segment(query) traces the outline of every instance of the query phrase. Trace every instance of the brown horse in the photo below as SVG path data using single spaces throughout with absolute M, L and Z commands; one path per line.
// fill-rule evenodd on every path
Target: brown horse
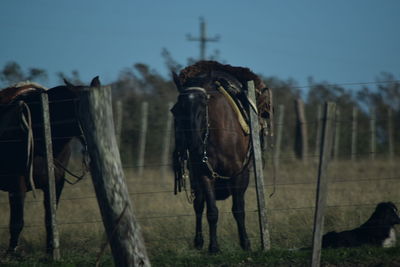
M 49 190 L 46 178 L 44 151 L 43 124 L 41 116 L 40 94 L 48 94 L 55 174 L 57 205 L 65 182 L 65 168 L 68 164 L 71 154 L 70 141 L 77 136 L 85 148 L 85 143 L 77 116 L 78 108 L 78 92 L 86 88 L 85 86 L 75 86 L 65 81 L 66 85 L 53 88 L 47 90 L 39 85 L 31 83 L 25 83 L 0 90 L 0 120 L 3 124 L 0 131 L 0 189 L 9 192 L 10 219 L 9 229 L 10 235 L 8 253 L 16 253 L 19 237 L 24 225 L 24 203 L 26 192 L 37 188 L 43 190 L 44 194 L 45 220 L 47 235 L 47 252 L 51 251 L 53 246 L 50 228 L 50 219 Z M 97 76 L 91 81 L 91 86 L 101 86 Z
M 239 118 L 246 119 L 249 109 L 249 104 L 245 92 L 248 80 L 254 80 L 258 92 L 265 87 L 261 80 L 247 68 L 224 65 L 214 61 L 201 61 L 182 70 L 179 76 L 173 73 L 175 83 L 179 92 L 178 100 L 172 110 L 175 120 L 175 133 L 174 170 L 178 187 L 184 176 L 185 164 L 187 160 L 190 173 L 191 190 L 194 195 L 194 208 L 196 216 L 196 223 L 194 243 L 196 248 L 201 249 L 203 245 L 202 224 L 202 216 L 205 205 L 207 206 L 207 218 L 209 225 L 209 251 L 213 253 L 218 252 L 217 232 L 218 210 L 215 200 L 223 200 L 232 195 L 232 211 L 237 224 L 241 248 L 245 250 L 250 250 L 250 244 L 245 225 L 245 204 L 244 195 L 249 183 L 250 140 L 246 125 L 241 124 Z M 243 113 L 239 115 L 232 102 L 233 98 L 237 107 L 242 106 Z M 231 100 L 225 95 L 227 91 L 231 96 Z

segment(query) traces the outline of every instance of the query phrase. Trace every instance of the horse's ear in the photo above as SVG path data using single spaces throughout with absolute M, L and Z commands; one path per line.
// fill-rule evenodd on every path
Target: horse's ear
M 95 76 L 97 77 L 93 78 L 90 84 L 90 87 L 100 87 L 101 85 L 99 78 L 99 76 Z
M 182 92 L 183 89 L 178 75 L 173 71 L 172 70 L 172 74 L 173 80 L 179 92 Z
M 75 86 L 64 78 L 63 80 L 65 84 L 68 88 L 72 88 L 75 87 Z

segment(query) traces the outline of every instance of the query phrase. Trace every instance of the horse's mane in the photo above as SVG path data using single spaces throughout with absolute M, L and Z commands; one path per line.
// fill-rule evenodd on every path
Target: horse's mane
M 0 91 L 0 104 L 7 104 L 11 102 L 17 97 L 20 95 L 32 92 L 41 91 L 47 90 L 47 88 L 37 83 L 28 81 L 22 81 L 24 82 L 19 82 L 1 90 Z
M 266 87 L 262 80 L 248 68 L 242 67 L 237 67 L 226 64 L 222 64 L 216 61 L 207 61 L 203 60 L 196 63 L 185 68 L 180 72 L 179 77 L 180 82 L 183 86 L 189 79 L 197 77 L 203 74 L 209 74 L 214 71 L 225 72 L 233 76 L 240 81 L 245 87 L 248 81 L 253 80 L 255 84 L 256 89 L 260 90 Z

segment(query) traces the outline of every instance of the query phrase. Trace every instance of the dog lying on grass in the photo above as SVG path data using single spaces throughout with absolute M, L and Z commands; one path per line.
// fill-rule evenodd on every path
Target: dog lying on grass
M 374 212 L 368 220 L 358 228 L 341 232 L 329 232 L 323 236 L 322 245 L 323 248 L 355 247 L 366 245 L 370 245 L 384 247 L 386 248 L 395 246 L 396 242 L 396 235 L 394 227 L 395 224 L 400 224 L 400 219 L 397 208 L 392 202 L 383 202 L 378 204 Z

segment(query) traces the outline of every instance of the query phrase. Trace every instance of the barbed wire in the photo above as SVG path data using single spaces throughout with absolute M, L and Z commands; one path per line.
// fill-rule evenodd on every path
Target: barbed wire
M 372 177 L 357 179 L 349 179 L 331 180 L 330 179 L 329 184 L 343 183 L 366 182 L 382 182 L 391 181 L 395 180 L 400 182 L 400 176 L 392 176 L 390 177 L 376 178 Z M 264 188 L 272 187 L 274 186 L 279 187 L 283 187 L 301 185 L 316 185 L 316 180 L 314 181 L 301 182 L 281 183 L 271 183 L 264 185 Z M 128 194 L 131 196 L 147 195 L 164 194 L 173 194 L 175 190 L 171 190 L 149 191 L 142 191 L 132 192 Z M 89 196 L 67 197 L 69 198 L 61 197 L 59 201 L 77 201 L 89 199 L 96 199 L 96 195 L 89 195 Z M 42 200 L 36 199 L 38 200 L 26 200 L 25 203 L 42 203 Z M 220 186 L 222 187 L 215 186 L 215 190 L 224 189 L 227 187 Z M 4 205 L 8 204 L 8 201 L 0 202 L 0 205 Z M 254 185 L 250 185 L 247 187 L 255 189 L 257 187 Z M 229 186 L 231 189 L 240 188 L 242 187 Z M 306 177 L 307 180 L 310 177 Z
M 315 87 L 320 86 L 332 86 L 330 87 L 337 86 L 347 86 L 366 85 L 377 84 L 396 83 L 400 83 L 400 80 L 390 80 L 386 81 L 378 81 L 370 82 L 372 81 L 364 82 L 358 82 L 340 83 L 317 83 L 311 85 L 303 86 L 294 86 L 291 88 L 298 88 L 298 89 Z
M 389 81 L 380 81 L 370 82 L 372 81 L 364 82 L 359 82 L 339 83 L 318 83 L 310 85 L 295 86 L 289 85 L 282 86 L 278 87 L 270 87 L 268 86 L 266 87 L 272 90 L 277 90 L 283 88 L 302 89 L 307 88 L 311 88 L 321 86 L 331 87 L 348 86 L 372 85 L 382 84 L 386 84 L 390 83 L 397 84 L 400 82 L 400 80 L 391 80 Z M 220 94 L 219 90 L 214 89 L 210 89 L 206 91 L 208 92 L 206 93 L 215 94 Z M 179 95 L 187 95 L 193 93 L 191 92 L 180 92 Z
M 189 217 L 196 218 L 196 215 L 193 211 L 192 213 L 174 214 L 167 214 L 169 215 L 164 214 L 147 216 L 142 217 L 140 216 L 136 216 L 137 221 L 151 220 L 172 218 L 176 218 Z M 360 207 L 374 207 L 378 204 L 374 203 L 348 203 L 350 204 L 330 205 L 325 206 L 328 208 L 335 208 L 335 209 L 339 208 Z M 315 209 L 315 206 L 305 206 L 301 207 L 279 208 L 270 208 L 266 210 L 269 212 L 278 211 L 283 212 L 281 211 L 296 210 L 311 210 Z M 87 224 L 104 223 L 99 219 L 97 220 L 74 221 L 64 222 L 59 222 L 56 224 L 60 225 L 72 225 Z M 33 228 L 44 227 L 44 224 L 34 224 L 30 225 L 23 226 L 29 228 Z M 219 211 L 218 213 L 221 215 L 228 214 L 233 215 L 233 211 Z M 249 214 L 258 212 L 258 210 L 252 210 L 246 210 L 243 212 Z M 0 229 L 9 229 L 9 225 L 1 225 Z M 392 203 L 399 204 L 400 202 L 394 202 Z
M 133 165 L 122 165 L 123 170 L 124 169 L 134 169 L 143 168 L 152 169 L 158 167 L 168 167 L 172 169 L 173 165 L 172 163 L 162 163 L 156 162 L 158 163 L 149 163 L 141 165 L 137 164 Z M 383 151 L 379 152 L 368 152 L 346 153 L 341 153 L 336 156 L 343 158 L 346 156 L 354 156 L 358 157 L 363 156 L 378 155 L 387 155 L 387 152 Z M 284 154 L 284 156 L 280 156 L 277 158 L 273 158 L 273 156 L 271 156 L 271 160 L 297 160 L 301 161 L 301 160 L 296 154 L 292 152 L 288 153 L 282 152 L 280 154 Z M 312 153 L 310 153 L 302 157 L 309 159 L 313 159 L 313 157 L 316 161 L 321 156 L 317 153 L 318 154 Z M 9 173 L 11 174 L 0 173 L 0 177 L 7 177 L 11 176 L 20 175 L 20 173 Z M 198 163 L 195 162 L 190 163 L 193 165 L 203 165 L 202 161 Z M 69 137 L 67 137 L 61 137 L 58 139 L 65 139 Z
M 58 121 L 56 120 L 51 122 L 52 125 L 57 126 L 67 125 L 72 123 L 76 123 L 79 121 L 76 119 L 69 119 L 67 120 Z M 293 121 L 293 124 L 298 124 L 302 125 L 303 124 L 312 126 L 316 124 L 322 124 L 323 118 L 309 121 L 303 122 Z M 338 120 L 334 118 L 333 121 L 336 123 L 346 124 L 349 123 L 349 124 L 353 123 L 353 119 L 345 120 L 342 119 Z M 370 121 L 374 120 L 377 124 L 381 123 L 388 122 L 388 119 L 381 119 L 383 118 L 377 119 L 367 118 L 363 121 Z M 213 127 L 209 130 L 227 131 L 226 132 L 236 133 L 235 129 L 221 128 L 217 128 Z M 7 140 L 0 140 L 0 142 L 17 142 L 21 140 L 16 139 L 9 139 Z M 179 129 L 179 131 L 184 132 L 189 132 L 201 130 L 205 130 L 203 129 L 194 130 L 190 129 Z M 35 123 L 32 128 L 39 128 L 43 127 L 43 123 Z M 10 127 L 4 128 L 5 131 L 9 130 L 9 131 L 18 129 L 18 127 L 12 126 Z M 142 129 L 139 127 L 135 128 L 130 127 L 129 130 L 135 132 L 135 131 L 140 132 Z M 277 127 L 282 126 L 287 124 L 287 122 L 282 123 L 274 123 L 274 126 Z M 176 130 L 172 129 L 169 131 L 164 130 L 165 133 L 172 134 Z M 359 135 L 363 133 L 368 133 L 368 131 L 363 131 L 361 128 L 361 133 L 359 128 L 357 131 Z M 76 136 L 66 136 L 62 138 L 72 138 Z M 158 126 L 166 125 L 160 122 Z M 362 120 L 358 119 L 358 120 L 359 123 Z M 54 101 L 57 102 L 59 101 Z
M 192 217 L 196 216 L 192 213 L 190 214 L 155 215 L 142 217 L 138 217 L 138 220 L 151 220 L 171 218 Z M 399 181 L 400 177 L 388 177 L 386 178 L 363 179 L 343 180 L 345 179 L 332 181 L 331 183 L 362 182 L 397 180 Z M 331 205 L 327 208 L 361 207 L 366 206 L 375 206 L 376 204 L 369 203 L 357 204 L 352 203 L 350 204 Z M 287 208 L 283 207 L 279 208 L 272 208 L 268 211 L 277 211 L 282 212 L 290 210 L 294 210 L 315 209 L 315 206 L 305 206 L 303 207 L 293 207 Z M 172 193 L 174 190 L 164 190 L 160 191 L 134 192 L 130 194 L 131 196 L 142 195 L 148 195 Z M 161 167 L 171 167 L 171 164 L 162 164 L 157 163 L 153 164 L 149 164 L 130 166 L 123 166 L 123 168 L 135 168 L 144 167 L 148 168 Z M 101 223 L 101 220 L 91 220 L 93 221 L 60 222 L 59 225 L 89 224 L 92 223 Z M 274 186 L 288 186 L 306 184 L 315 184 L 315 182 L 296 182 L 294 183 L 278 183 Z M 81 196 L 83 197 L 65 198 L 61 198 L 62 201 L 70 200 L 95 199 L 97 196 Z M 65 121 L 52 122 L 53 125 L 64 125 L 73 122 L 77 122 L 74 120 L 63 120 Z M 363 155 L 380 154 L 384 154 L 384 152 L 367 152 L 365 153 L 356 153 L 352 155 L 359 155 L 357 156 Z M 305 123 L 312 126 L 318 123 L 321 123 L 321 120 L 313 120 Z M 334 122 L 345 123 L 352 123 L 352 120 L 334 120 Z M 292 156 L 282 157 L 278 158 L 284 160 L 287 159 L 298 159 L 293 155 Z M 306 158 L 318 158 L 319 154 L 309 154 Z M 211 130 L 221 130 L 236 133 L 231 129 L 226 129 L 214 128 Z M 44 227 L 41 223 L 40 225 L 28 225 L 24 227 Z M 358 134 L 371 133 L 371 131 L 360 131 L 359 129 Z M 72 138 L 76 136 L 69 137 L 57 137 L 53 139 L 61 139 Z M 246 210 L 245 213 L 252 213 L 257 212 L 257 210 Z M 225 211 L 221 211 L 220 214 L 232 214 L 232 212 Z M 374 121 L 386 122 L 389 120 L 376 120 Z M 43 202 L 38 200 L 36 201 L 30 201 L 32 203 Z M 10 142 L 10 140 L 1 140 L 0 142 Z M 42 124 L 35 124 L 34 127 L 42 126 Z M 266 187 L 273 186 L 275 184 L 267 184 Z M 1 230 L 9 227 L 0 227 Z M 9 203 L 7 202 L 0 202 L 0 204 Z M 372 121 L 372 119 L 367 119 L 367 121 Z M 275 125 L 285 125 L 285 123 Z M 172 129 L 170 133 L 175 132 Z M 350 156 L 352 154 L 345 154 Z M 28 200 L 27 203 L 30 203 Z

